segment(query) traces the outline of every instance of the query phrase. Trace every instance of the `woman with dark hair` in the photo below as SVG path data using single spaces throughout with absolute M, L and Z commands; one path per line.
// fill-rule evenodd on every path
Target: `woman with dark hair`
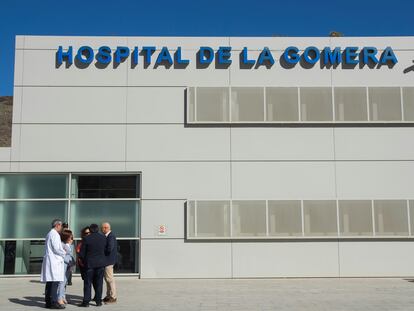
M 86 272 L 85 267 L 85 265 L 80 257 L 80 252 L 82 244 L 82 240 L 77 244 L 76 248 L 77 260 L 77 264 L 79 268 L 81 274 L 82 280 L 84 280 L 85 272 Z M 90 230 L 89 226 L 85 227 L 81 230 L 81 237 L 82 239 L 90 234 Z

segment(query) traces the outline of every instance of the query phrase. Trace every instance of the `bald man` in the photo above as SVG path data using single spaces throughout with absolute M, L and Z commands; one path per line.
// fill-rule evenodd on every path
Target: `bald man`
M 116 303 L 117 299 L 116 287 L 114 278 L 113 269 L 117 261 L 117 241 L 115 235 L 112 233 L 110 224 L 106 222 L 101 224 L 101 229 L 102 233 L 106 236 L 107 242 L 105 252 L 106 257 L 107 255 L 107 266 L 105 267 L 104 278 L 106 284 L 107 290 L 106 296 L 103 300 L 105 304 Z

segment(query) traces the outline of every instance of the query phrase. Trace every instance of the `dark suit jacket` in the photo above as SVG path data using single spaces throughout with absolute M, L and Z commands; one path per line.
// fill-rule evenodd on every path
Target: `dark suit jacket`
M 107 260 L 105 255 L 106 241 L 106 237 L 99 233 L 93 233 L 83 238 L 80 254 L 83 263 L 86 264 L 87 268 L 94 268 L 105 267 L 107 264 Z
M 117 241 L 115 236 L 111 231 L 106 238 L 107 242 L 106 245 L 105 254 L 107 257 L 107 265 L 115 265 L 117 261 Z

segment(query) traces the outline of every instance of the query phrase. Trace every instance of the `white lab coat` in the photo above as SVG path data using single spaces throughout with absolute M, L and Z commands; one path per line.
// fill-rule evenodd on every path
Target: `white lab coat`
M 47 234 L 45 242 L 45 254 L 44 254 L 41 272 L 41 282 L 60 282 L 64 281 L 64 258 L 66 253 L 62 245 L 60 234 L 54 229 L 51 229 L 49 233 Z

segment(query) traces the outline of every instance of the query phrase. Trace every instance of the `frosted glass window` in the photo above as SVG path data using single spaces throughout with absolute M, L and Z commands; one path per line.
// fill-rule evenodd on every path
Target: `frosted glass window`
M 333 117 L 332 112 L 332 89 L 327 87 L 304 87 L 300 89 L 301 113 L 301 121 L 332 121 Z
M 232 206 L 233 232 L 233 236 L 240 237 L 245 237 L 266 236 L 266 201 L 233 201 Z
M 256 87 L 247 87 L 239 88 L 235 87 L 231 88 L 232 110 L 232 121 L 264 121 L 264 88 Z
M 67 205 L 66 201 L 0 201 L 0 238 L 7 239 L 19 239 L 28 238 L 26 239 L 44 238 L 50 229 L 52 220 L 58 218 L 66 221 Z
M 0 175 L 0 199 L 17 199 L 30 198 L 34 199 L 43 198 L 67 198 L 67 175 L 52 175 L 12 174 Z
M 369 87 L 369 92 L 370 120 L 375 121 L 398 121 L 402 120 L 401 105 L 401 99 L 400 88 L 396 87 Z
M 366 88 L 358 87 L 335 87 L 334 91 L 335 113 L 337 121 L 368 121 L 367 108 L 367 103 Z
M 189 122 L 194 122 L 195 120 L 195 88 L 193 87 L 191 87 L 187 89 L 188 94 L 187 95 L 187 104 L 188 108 L 187 112 L 188 114 L 187 118 Z
M 100 225 L 103 222 L 109 222 L 113 231 L 114 231 L 117 237 L 138 237 L 138 232 L 139 202 L 133 201 L 71 201 L 71 227 L 76 237 L 79 237 L 82 228 L 93 223 Z
M 304 227 L 306 236 L 337 236 L 337 222 L 336 201 L 332 200 L 321 201 L 314 200 L 310 201 L 303 201 L 304 207 Z
M 196 120 L 206 122 L 210 121 L 213 122 L 218 122 L 229 121 L 229 88 L 219 87 L 198 87 L 196 90 Z
M 376 235 L 389 236 L 396 235 L 403 236 L 408 235 L 408 226 L 407 203 L 405 200 L 375 200 L 374 203 L 375 227 Z
M 341 235 L 346 236 L 369 236 L 373 235 L 372 210 L 372 205 L 370 200 L 340 200 L 339 203 L 339 215 L 340 231 Z
M 198 237 L 230 237 L 230 201 L 197 201 L 196 209 L 197 209 L 196 213 L 197 225 L 196 231 Z
M 265 91 L 266 91 L 266 117 L 267 121 L 299 121 L 298 102 L 298 89 L 293 87 L 267 87 Z
M 404 115 L 404 120 L 409 121 L 414 121 L 414 87 L 404 87 L 403 90 L 403 95 Z
M 274 236 L 302 236 L 301 205 L 301 201 L 285 200 L 281 200 L 279 201 L 268 201 L 269 225 L 269 235 Z

